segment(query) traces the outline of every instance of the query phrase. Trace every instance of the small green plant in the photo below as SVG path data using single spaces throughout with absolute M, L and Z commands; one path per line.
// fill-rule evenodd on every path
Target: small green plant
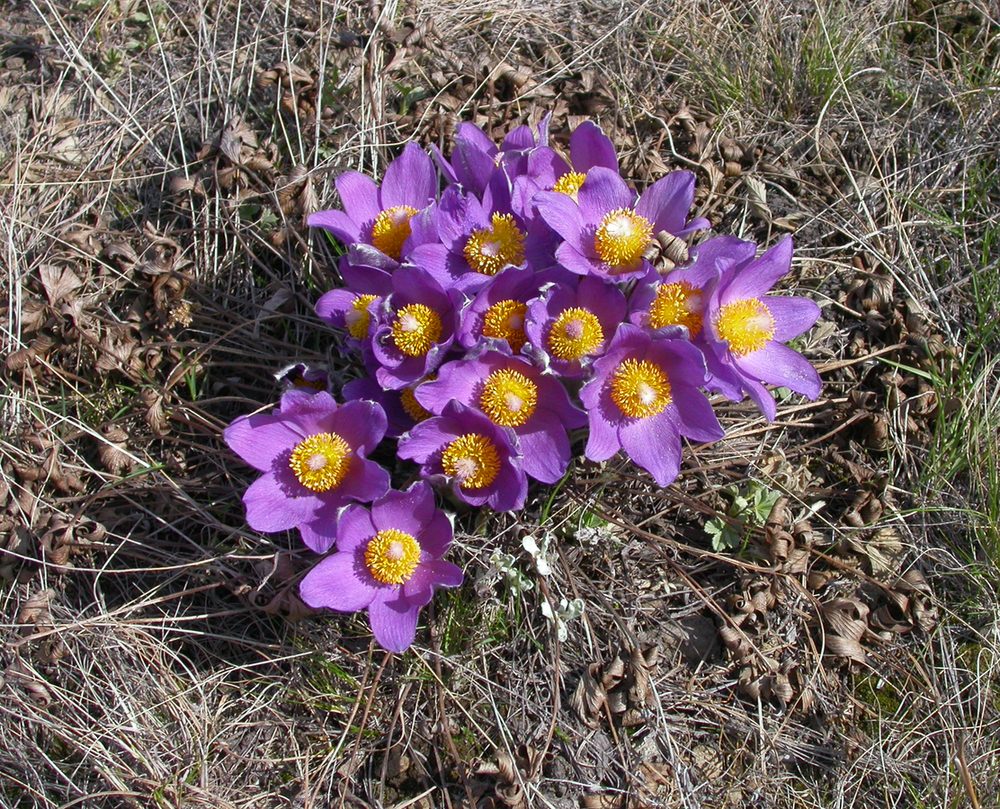
M 780 492 L 775 491 L 756 481 L 750 481 L 744 490 L 729 486 L 719 492 L 731 501 L 725 515 L 706 520 L 705 531 L 711 538 L 713 549 L 719 552 L 730 551 L 739 547 L 744 543 L 750 528 L 763 525 L 769 517 L 774 505 L 780 496 Z

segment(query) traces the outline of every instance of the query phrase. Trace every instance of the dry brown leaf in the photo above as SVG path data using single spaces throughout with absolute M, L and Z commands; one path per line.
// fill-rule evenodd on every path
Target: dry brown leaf
M 56 266 L 51 264 L 42 264 L 39 268 L 39 273 L 45 293 L 50 305 L 54 307 L 62 301 L 70 299 L 83 283 L 79 277 L 69 268 Z

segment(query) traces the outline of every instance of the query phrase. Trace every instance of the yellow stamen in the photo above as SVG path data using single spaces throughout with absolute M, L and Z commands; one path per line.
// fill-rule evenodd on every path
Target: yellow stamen
M 379 250 L 397 261 L 400 259 L 404 243 L 411 233 L 410 219 L 418 212 L 412 206 L 400 205 L 384 210 L 377 216 L 373 224 L 371 237 L 372 243 Z
M 429 307 L 423 304 L 409 304 L 398 311 L 392 326 L 392 335 L 394 343 L 401 352 L 408 356 L 423 356 L 441 336 L 442 326 L 439 315 Z
M 411 534 L 395 529 L 384 529 L 375 534 L 367 544 L 364 555 L 364 561 L 373 578 L 382 584 L 401 585 L 411 578 L 420 560 L 421 550 L 419 543 Z
M 685 326 L 693 339 L 702 330 L 702 295 L 701 290 L 684 281 L 675 283 L 661 284 L 657 290 L 656 296 L 649 309 L 649 323 L 652 328 L 657 329 L 675 325 Z
M 377 300 L 377 296 L 372 294 L 360 294 L 355 296 L 351 308 L 345 312 L 345 324 L 351 337 L 357 340 L 362 340 L 367 336 L 371 321 L 370 313 L 368 308 L 373 301 Z
M 597 316 L 587 308 L 573 307 L 563 311 L 551 326 L 546 339 L 549 353 L 562 361 L 575 361 L 596 351 L 604 341 L 604 333 Z
M 500 459 L 497 448 L 488 437 L 475 433 L 468 433 L 452 441 L 445 449 L 442 455 L 442 467 L 446 475 L 454 477 L 462 489 L 473 489 L 486 487 L 493 483 L 499 473 Z
M 594 241 L 594 248 L 601 261 L 609 267 L 612 272 L 623 272 L 637 269 L 644 253 L 652 239 L 652 225 L 648 220 L 629 209 L 620 208 L 612 211 L 605 216 L 595 234 Z
M 506 299 L 496 303 L 489 307 L 484 316 L 482 334 L 486 337 L 491 337 L 506 340 L 513 352 L 518 353 L 527 340 L 524 328 L 524 320 L 528 304 L 510 299 Z
M 352 451 L 347 442 L 337 433 L 320 433 L 311 436 L 297 444 L 292 451 L 289 461 L 289 465 L 299 482 L 311 491 L 319 493 L 335 489 L 343 480 L 350 466 Z
M 465 258 L 474 271 L 492 276 L 508 265 L 522 265 L 525 260 L 524 242 L 525 234 L 516 225 L 512 214 L 493 213 L 491 220 L 491 227 L 474 230 L 469 237 L 463 250 Z
M 579 190 L 586 178 L 586 174 L 571 171 L 561 176 L 555 183 L 553 187 L 553 191 L 563 193 L 569 196 L 576 202 Z
M 501 426 L 516 427 L 524 425 L 534 412 L 537 404 L 538 394 L 537 385 L 521 373 L 508 369 L 493 371 L 487 378 L 479 397 L 480 409 L 495 423 Z
M 612 375 L 610 396 L 624 415 L 634 418 L 645 418 L 662 412 L 672 401 L 671 386 L 665 373 L 657 366 L 646 360 L 628 359 L 621 363 Z
M 400 396 L 401 404 L 405 413 L 416 422 L 420 422 L 430 417 L 432 414 L 421 405 L 416 398 L 413 387 L 406 387 L 401 391 Z
M 716 327 L 720 337 L 728 343 L 730 351 L 738 356 L 743 356 L 762 349 L 773 337 L 775 332 L 775 321 L 770 311 L 760 299 L 752 298 L 736 301 L 722 306 L 716 320 Z

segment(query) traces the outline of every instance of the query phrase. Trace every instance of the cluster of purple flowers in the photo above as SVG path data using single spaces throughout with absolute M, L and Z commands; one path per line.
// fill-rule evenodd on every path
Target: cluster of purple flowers
M 306 546 L 321 554 L 336 546 L 302 581 L 301 593 L 307 604 L 341 610 L 368 609 L 375 637 L 387 650 L 400 651 L 413 640 L 418 609 L 429 600 L 434 587 L 460 584 L 461 571 L 441 558 L 451 539 L 451 523 L 436 509 L 429 484 L 448 487 L 458 500 L 499 510 L 521 509 L 530 479 L 553 484 L 565 474 L 571 459 L 571 431 L 586 427 L 585 458 L 601 462 L 622 451 L 662 487 L 676 479 L 681 462 L 681 436 L 704 443 L 724 436 L 705 391 L 738 401 L 749 395 L 769 420 L 776 405 L 765 384 L 778 385 L 815 399 L 821 383 L 811 364 L 784 343 L 812 327 L 820 312 L 811 300 L 766 294 L 789 269 L 793 246 L 787 237 L 761 255 L 753 243 L 726 236 L 711 237 L 691 249 L 688 263 L 663 274 L 648 260 L 656 240 L 688 237 L 710 223 L 689 217 L 694 195 L 694 175 L 673 171 L 638 195 L 621 177 L 613 144 L 594 123 L 584 122 L 570 136 L 568 161 L 548 145 L 547 120 L 535 130 L 519 126 L 497 147 L 477 126 L 460 124 L 451 158 L 410 145 L 386 169 L 381 185 L 358 172 L 345 172 L 335 181 L 344 209 L 313 213 L 307 223 L 330 232 L 346 249 L 338 267 L 344 285 L 321 296 L 315 310 L 359 355 L 367 375 L 344 386 L 340 405 L 326 392 L 289 391 L 274 414 L 239 418 L 226 430 L 226 440 L 242 458 L 265 474 L 244 495 L 249 525 L 264 532 L 297 528 Z M 388 473 L 366 457 L 385 436 L 398 439 L 397 456 L 419 464 L 423 481 L 404 493 L 390 491 Z

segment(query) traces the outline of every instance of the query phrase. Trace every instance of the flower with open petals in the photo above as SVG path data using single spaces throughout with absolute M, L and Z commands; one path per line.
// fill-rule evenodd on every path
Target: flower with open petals
M 298 528 L 305 544 L 316 552 L 324 552 L 332 545 L 336 510 L 353 501 L 368 502 L 384 494 L 389 486 L 388 472 L 366 457 L 385 435 L 386 417 L 381 408 L 371 401 L 356 401 L 340 405 L 325 391 L 313 393 L 293 389 L 285 393 L 276 412 L 239 417 L 223 431 L 228 446 L 246 462 L 264 474 L 251 485 L 243 497 L 249 525 L 257 531 L 275 532 Z
M 426 377 L 442 362 L 455 336 L 456 321 L 463 301 L 462 293 L 453 287 L 446 291 L 433 277 L 420 267 L 405 265 L 392 276 L 392 292 L 382 304 L 377 325 L 372 338 L 372 355 L 378 366 L 375 371 L 376 378 L 383 387 L 397 390 L 408 386 Z
M 554 284 L 528 305 L 525 332 L 531 347 L 525 350 L 559 375 L 568 379 L 582 376 L 586 367 L 603 353 L 619 324 L 626 318 L 626 299 L 617 287 L 593 276 L 586 276 L 563 283 Z
M 487 351 L 475 358 L 451 362 L 442 365 L 437 379 L 420 386 L 415 395 L 420 403 L 433 413 L 442 413 L 450 401 L 457 401 L 481 411 L 497 426 L 511 428 L 517 436 L 522 454 L 521 466 L 528 475 L 544 483 L 555 483 L 566 472 L 571 456 L 567 431 L 584 426 L 587 420 L 586 415 L 571 403 L 564 387 L 554 375 L 545 374 L 525 359 L 494 351 Z
M 404 492 L 390 491 L 372 504 L 371 509 L 358 505 L 350 506 L 341 514 L 337 529 L 336 552 L 319 562 L 303 579 L 300 585 L 300 595 L 308 606 L 350 612 L 366 609 L 375 639 L 386 650 L 398 653 L 407 649 L 414 641 L 419 610 L 430 601 L 437 587 L 459 587 L 463 578 L 462 569 L 442 558 L 453 538 L 451 521 L 435 505 L 433 493 L 426 483 L 418 482 Z
M 466 503 L 475 506 L 488 505 L 496 511 L 516 510 L 523 507 L 527 493 L 527 480 L 518 455 L 516 436 L 510 428 L 497 425 L 485 415 L 456 401 L 450 401 L 441 413 L 418 424 L 400 440 L 397 452 L 399 457 L 414 461 L 422 466 L 421 474 L 425 479 L 449 483 L 456 497 Z
M 316 303 L 315 309 L 317 316 L 333 328 L 346 332 L 348 345 L 359 348 L 369 342 L 375 327 L 377 312 L 383 298 L 391 292 L 392 276 L 385 270 L 369 266 L 359 266 L 350 263 L 347 257 L 342 257 L 339 270 L 345 287 L 333 289 L 323 294 Z
M 577 193 L 577 202 L 566 194 L 555 191 L 538 193 L 533 199 L 539 214 L 549 226 L 566 241 L 555 251 L 558 262 L 574 273 L 619 280 L 640 277 L 653 267 L 644 257 L 656 234 L 663 231 L 681 237 L 708 225 L 707 220 L 699 219 L 686 223 L 694 192 L 694 175 L 684 171 L 672 172 L 652 185 L 636 200 L 635 194 L 614 170 L 598 166 L 590 169 Z
M 810 329 L 820 316 L 820 308 L 814 301 L 804 298 L 766 294 L 790 268 L 793 248 L 791 237 L 785 237 L 758 258 L 749 257 L 730 266 L 723 272 L 708 302 L 706 313 L 705 336 L 706 360 L 716 386 L 731 399 L 738 400 L 747 392 L 769 421 L 776 416 L 776 404 L 763 384 L 784 386 L 811 399 L 819 396 L 821 383 L 818 373 L 804 356 L 783 344 Z
M 689 341 L 666 337 L 663 333 L 651 334 L 631 324 L 621 324 L 604 356 L 594 362 L 592 379 L 582 388 L 580 396 L 589 416 L 589 436 L 585 454 L 589 460 L 603 461 L 623 450 L 633 462 L 650 473 L 659 486 L 666 486 L 678 476 L 681 457 L 681 434 L 696 441 L 715 441 L 723 436 L 723 431 L 706 398 L 698 389 L 705 379 L 705 364 L 700 352 Z
M 366 243 L 397 262 L 406 252 L 406 245 L 411 233 L 410 219 L 430 204 L 436 196 L 437 178 L 433 163 L 429 156 L 414 143 L 409 143 L 400 155 L 387 166 L 381 186 L 368 177 L 355 171 L 349 171 L 338 176 L 335 183 L 345 210 L 326 210 L 313 213 L 306 219 L 309 226 L 322 228 L 330 232 L 345 244 Z

